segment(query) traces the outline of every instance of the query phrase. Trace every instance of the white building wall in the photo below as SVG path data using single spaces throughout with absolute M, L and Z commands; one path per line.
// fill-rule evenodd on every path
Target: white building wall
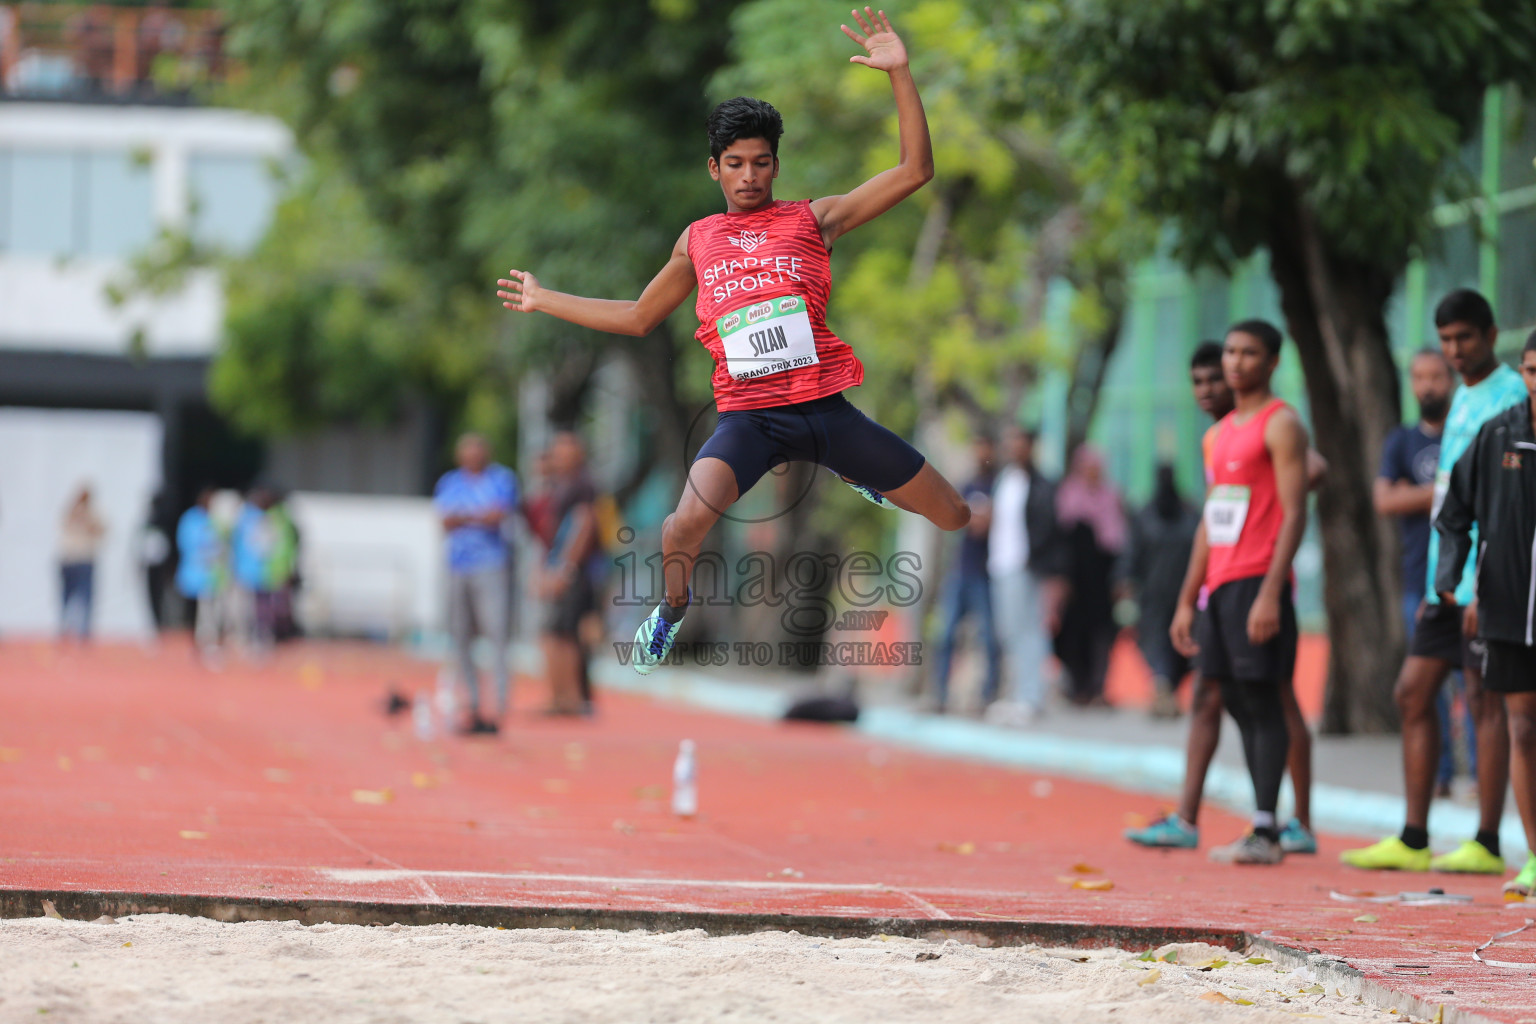
M 2 408 L 0 412 L 0 634 L 52 635 L 58 626 L 61 585 L 56 551 L 65 509 L 83 483 L 92 486 L 97 514 L 107 526 L 95 573 L 97 634 L 117 638 L 148 637 L 151 622 L 146 585 L 139 558 L 140 543 L 151 497 L 160 485 L 161 424 L 156 416 L 146 413 Z
M 151 178 L 148 196 L 154 228 L 187 229 L 207 243 L 238 249 L 258 239 L 278 196 L 279 182 L 267 170 L 288 160 L 294 149 L 291 134 L 276 118 L 225 109 L 42 103 L 0 103 L 0 153 L 8 159 L 48 156 L 79 158 L 99 153 L 145 163 Z M 114 309 L 106 295 L 107 284 L 125 277 L 127 252 L 109 255 L 24 251 L 7 242 L 5 212 L 0 210 L 0 347 L 123 355 L 136 331 L 142 330 L 147 354 L 154 356 L 212 355 L 220 335 L 224 310 L 218 278 L 211 270 L 192 274 L 185 288 L 174 294 Z M 13 220 L 24 214 L 30 198 L 0 179 L 11 193 L 7 204 Z M 128 210 L 121 216 L 142 218 L 144 212 Z

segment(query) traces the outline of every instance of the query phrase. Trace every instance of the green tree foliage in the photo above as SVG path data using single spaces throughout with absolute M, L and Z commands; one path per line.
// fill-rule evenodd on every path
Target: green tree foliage
M 649 4 L 499 0 L 243 0 L 226 4 L 232 50 L 249 72 L 234 101 L 272 111 L 289 122 L 312 165 L 260 251 L 236 267 L 227 348 L 216 373 L 216 394 L 242 421 L 270 433 L 299 429 L 338 415 L 386 415 L 402 389 L 421 391 L 455 418 L 495 432 L 508 428 L 507 396 L 518 373 L 535 366 L 552 372 L 555 415 L 573 416 L 593 366 L 610 351 L 632 356 L 658 409 L 662 448 L 680 460 L 685 409 L 675 381 L 699 379 L 702 364 L 683 317 L 646 340 L 617 339 L 538 317 L 515 318 L 495 304 L 493 280 L 513 264 L 534 269 L 553 286 L 600 295 L 634 295 L 661 264 L 684 224 L 718 206 L 718 194 L 703 175 L 704 82 L 724 58 L 731 1 L 659 0 Z
M 1368 491 L 1384 436 L 1400 419 L 1397 382 L 1383 312 L 1398 276 L 1428 237 L 1432 205 L 1471 187 L 1456 171 L 1456 152 L 1474 131 L 1485 89 L 1508 80 L 1536 85 L 1536 7 L 1523 0 L 1312 0 L 1137 2 L 1129 0 L 1034 0 L 989 8 L 993 31 L 1016 42 L 1025 60 L 1030 97 L 1059 124 L 1071 159 L 1115 172 L 1130 204 L 1177 227 L 1176 249 L 1189 265 L 1227 267 L 1261 248 L 1267 250 L 1289 329 L 1303 362 L 1318 445 L 1333 467 L 1320 495 L 1333 655 L 1328 727 L 1378 729 L 1391 724 L 1390 686 L 1403 645 L 1397 610 L 1395 539 L 1376 519 Z

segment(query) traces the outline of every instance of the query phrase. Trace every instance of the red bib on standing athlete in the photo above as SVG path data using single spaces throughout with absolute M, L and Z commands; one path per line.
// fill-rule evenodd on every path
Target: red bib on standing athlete
M 697 314 L 701 323 L 695 335 L 716 360 L 712 383 L 719 411 L 767 408 L 823 398 L 862 383 L 863 367 L 849 346 L 826 328 L 825 316 L 831 285 L 830 258 L 808 199 L 796 202 L 777 201 L 757 211 L 719 214 L 692 223 L 686 246 L 698 279 Z
M 1224 417 L 1215 427 L 1216 433 L 1208 454 L 1211 489 L 1206 502 L 1204 516 L 1209 553 L 1205 584 L 1209 591 L 1236 580 L 1266 575 L 1270 568 L 1284 514 L 1278 498 L 1273 463 L 1264 439 L 1267 422 L 1276 412 L 1290 407 L 1277 397 L 1243 424 L 1236 423 L 1234 413 Z

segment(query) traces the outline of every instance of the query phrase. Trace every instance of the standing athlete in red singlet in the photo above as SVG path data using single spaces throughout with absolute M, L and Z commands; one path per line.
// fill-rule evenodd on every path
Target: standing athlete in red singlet
M 1218 682 L 1225 706 L 1238 724 L 1257 802 L 1251 833 L 1211 852 L 1212 860 L 1254 864 L 1277 864 L 1283 857 L 1276 811 L 1289 742 L 1282 692 L 1294 669 L 1298 634 L 1291 588 L 1291 567 L 1305 530 L 1308 436 L 1295 411 L 1271 393 L 1270 382 L 1278 361 L 1283 335 L 1267 321 L 1240 321 L 1227 331 L 1222 368 L 1236 407 L 1207 432 L 1211 480 L 1203 517 L 1170 632 L 1176 648 L 1187 655 L 1199 654 L 1201 674 Z M 1202 585 L 1209 595 L 1196 642 L 1191 635 Z
M 531 273 L 514 269 L 498 283 L 505 308 L 526 312 L 541 311 L 589 328 L 638 336 L 648 334 L 697 288 L 698 337 L 715 359 L 713 384 L 719 416 L 717 429 L 697 454 L 678 505 L 663 527 L 665 599 L 636 632 L 633 665 L 643 675 L 655 670 L 671 649 L 691 597 L 689 581 L 702 541 L 719 517 L 769 469 L 788 461 L 813 461 L 829 468 L 873 503 L 920 513 L 945 531 L 962 529 L 971 511 L 954 487 L 901 438 L 865 417 L 840 394 L 863 381 L 862 363 L 824 323 L 831 282 L 829 253 L 837 238 L 895 206 L 933 177 L 932 149 L 923 106 L 909 70 L 906 49 L 885 15 L 867 8 L 852 13 L 862 32 L 841 29 L 867 52 L 850 60 L 889 73 L 898 112 L 899 162 L 846 194 L 796 202 L 776 201 L 771 194 L 783 124 L 777 110 L 762 101 L 741 97 L 721 103 L 709 117 L 710 176 L 721 184 L 727 211 L 694 223 L 680 235 L 669 261 L 636 300 L 599 300 L 544 288 Z

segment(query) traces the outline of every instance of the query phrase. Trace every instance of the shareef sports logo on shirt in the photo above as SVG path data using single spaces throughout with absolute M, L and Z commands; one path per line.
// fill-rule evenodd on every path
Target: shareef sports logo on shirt
M 761 245 L 767 242 L 768 237 L 767 230 L 757 232 L 744 231 L 736 238 L 727 237 L 727 241 L 749 253 L 753 251 Z

